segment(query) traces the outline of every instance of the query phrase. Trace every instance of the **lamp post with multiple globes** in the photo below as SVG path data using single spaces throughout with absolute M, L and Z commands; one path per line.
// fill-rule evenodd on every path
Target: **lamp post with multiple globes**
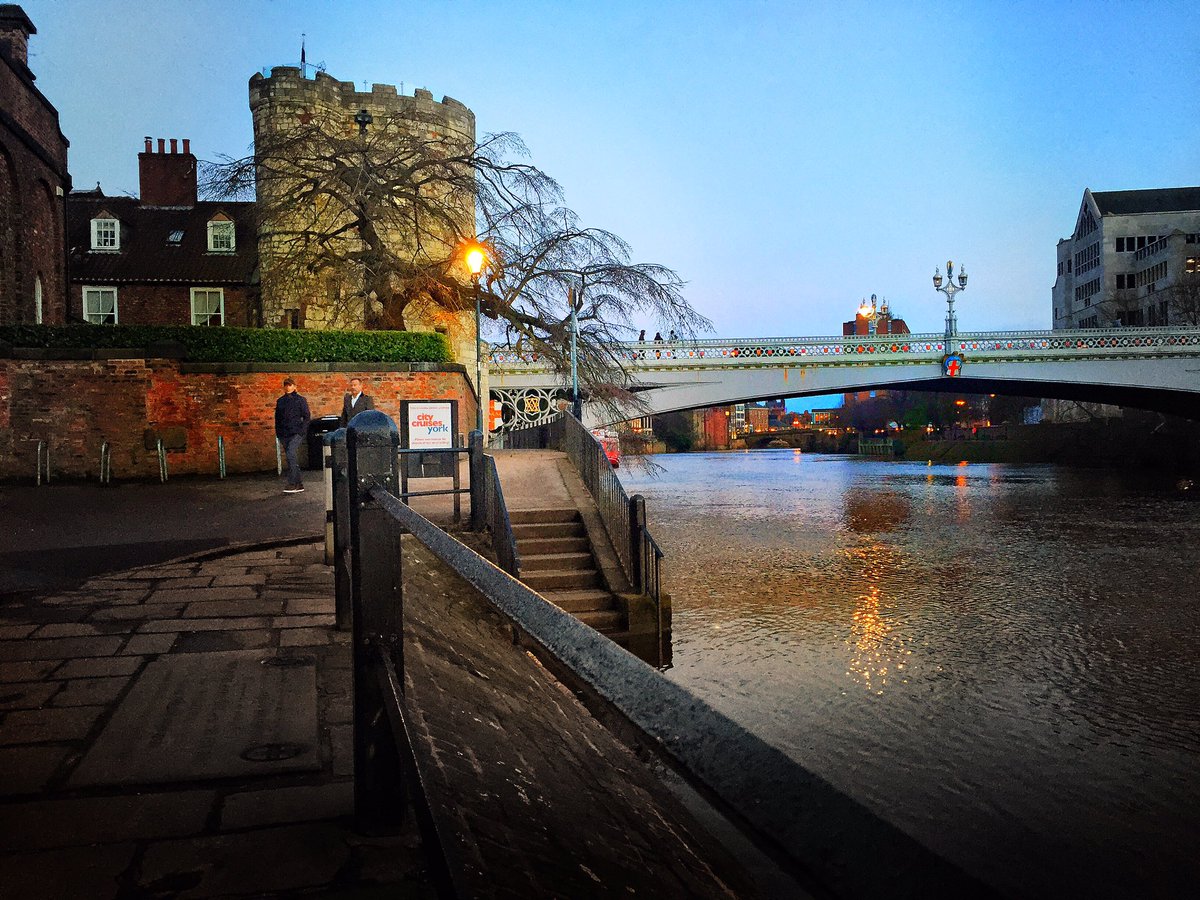
M 950 344 L 953 340 L 957 331 L 957 324 L 954 312 L 954 305 L 955 295 L 959 292 L 966 289 L 968 277 L 964 267 L 961 267 L 958 277 L 958 286 L 954 282 L 954 265 L 951 260 L 946 263 L 947 272 L 944 280 L 939 270 L 935 268 L 933 279 L 934 289 L 946 295 L 948 306 L 945 329 L 945 339 L 947 353 L 950 349 Z

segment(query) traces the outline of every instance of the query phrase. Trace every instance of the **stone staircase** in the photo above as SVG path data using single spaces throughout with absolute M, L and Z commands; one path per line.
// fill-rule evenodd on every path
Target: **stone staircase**
M 519 580 L 556 605 L 602 633 L 619 641 L 625 636 L 627 625 L 621 603 L 607 587 L 595 557 L 590 539 L 579 510 L 574 508 L 549 508 L 545 509 L 511 509 L 509 515 L 520 559 Z

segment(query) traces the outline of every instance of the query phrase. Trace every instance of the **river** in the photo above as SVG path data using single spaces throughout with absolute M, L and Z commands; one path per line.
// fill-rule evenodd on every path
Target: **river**
M 674 601 L 674 679 L 905 831 L 1006 893 L 1016 896 L 1193 897 L 1200 872 L 1200 505 L 1186 501 L 1167 484 L 1140 483 L 1121 473 L 1004 465 L 939 466 L 768 450 L 653 456 L 657 474 L 635 464 L 621 470 L 625 486 L 646 496 L 652 529 L 668 555 L 666 583 Z

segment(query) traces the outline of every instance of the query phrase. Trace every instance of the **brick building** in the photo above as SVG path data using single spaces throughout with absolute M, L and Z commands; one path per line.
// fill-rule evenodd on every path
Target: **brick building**
M 66 163 L 68 142 L 60 130 L 57 110 L 35 86 L 35 77 L 28 65 L 28 38 L 37 31 L 20 6 L 0 3 L 0 324 L 25 323 L 62 323 L 66 316 L 66 260 L 64 250 L 64 197 L 71 185 Z
M 158 140 L 156 151 L 149 136 L 139 157 L 140 198 L 105 196 L 101 189 L 71 192 L 67 204 L 71 318 L 99 324 L 194 325 L 259 326 L 256 277 L 258 248 L 253 222 L 253 202 L 200 202 L 197 197 L 197 162 L 188 142 Z

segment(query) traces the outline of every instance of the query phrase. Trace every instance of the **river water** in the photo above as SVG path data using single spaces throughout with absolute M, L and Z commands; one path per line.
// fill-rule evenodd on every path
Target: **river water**
M 771 450 L 655 456 L 656 475 L 634 465 L 621 470 L 627 488 L 646 495 L 652 529 L 668 555 L 667 586 L 674 599 L 674 667 L 668 675 L 888 820 L 1011 896 L 1196 896 L 1200 867 L 1200 503 L 1187 502 L 1167 484 L 1138 483 L 1119 473 L 1008 465 L 937 466 Z

